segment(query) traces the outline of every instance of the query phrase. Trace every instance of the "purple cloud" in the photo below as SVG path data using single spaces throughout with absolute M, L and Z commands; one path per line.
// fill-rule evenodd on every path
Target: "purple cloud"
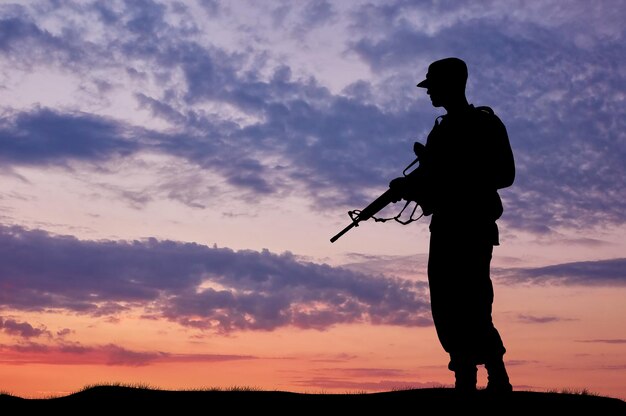
M 22 345 L 0 345 L 0 362 L 7 364 L 20 365 L 30 363 L 60 365 L 99 365 L 140 367 L 158 363 L 203 362 L 217 362 L 258 359 L 258 357 L 247 355 L 217 354 L 178 354 L 156 351 L 135 351 L 113 344 L 89 346 L 78 344 L 71 344 L 49 345 L 31 343 Z
M 576 342 L 595 343 L 616 344 L 626 344 L 626 339 L 593 339 L 589 340 L 580 340 Z
M 117 122 L 89 114 L 62 114 L 43 108 L 32 111 L 14 114 L 0 121 L 0 160 L 7 164 L 35 165 L 59 164 L 64 165 L 69 160 L 86 160 L 92 162 L 96 162 L 119 156 L 127 155 L 137 150 L 138 144 L 124 137 L 123 125 Z
M 318 0 L 264 11 L 277 29 L 291 34 L 294 27 L 310 32 L 329 22 L 341 25 L 350 35 L 336 38 L 347 56 L 356 57 L 373 71 L 369 79 L 356 79 L 339 92 L 332 92 L 321 79 L 297 74 L 293 61 L 275 58 L 272 43 L 261 37 L 242 50 L 218 44 L 217 40 L 200 43 L 202 28 L 190 18 L 193 11 L 182 3 L 167 5 L 149 1 L 121 2 L 114 7 L 100 2 L 82 4 L 41 2 L 39 7 L 2 5 L 3 16 L 0 20 L 0 49 L 8 59 L 5 67 L 27 73 L 37 67 L 50 68 L 75 76 L 87 85 L 111 85 L 122 75 L 158 85 L 153 92 L 127 81 L 137 105 L 172 127 L 158 133 L 93 114 L 47 109 L 14 111 L 0 126 L 0 147 L 4 164 L 64 164 L 74 160 L 101 162 L 147 149 L 179 157 L 222 176 L 226 182 L 258 198 L 300 191 L 327 214 L 347 207 L 360 208 L 370 200 L 373 188 L 382 191 L 410 160 L 412 141 L 423 139 L 439 112 L 424 103 L 424 94 L 414 87 L 431 60 L 450 55 L 465 57 L 470 67 L 469 98 L 478 105 L 492 105 L 509 130 L 518 168 L 516 183 L 504 191 L 505 209 L 503 220 L 509 227 L 547 234 L 553 227 L 622 224 L 626 210 L 624 133 L 626 129 L 623 101 L 625 42 L 622 9 L 577 3 L 566 13 L 549 3 L 542 7 L 544 14 L 522 7 L 515 17 L 495 2 L 485 9 L 457 3 L 389 1 L 379 5 L 367 3 L 342 9 L 325 0 Z M 211 0 L 200 3 L 209 18 L 227 17 L 237 21 L 234 11 Z M 42 18 L 52 13 L 72 15 L 74 19 L 57 19 L 57 31 L 45 30 Z M 115 36 L 83 36 L 86 28 L 77 22 L 89 22 L 95 29 Z M 207 112 L 206 104 L 232 109 L 236 116 Z M 187 205 L 205 207 L 200 200 Z M 110 88 L 98 93 L 106 98 Z M 167 195 L 179 199 L 180 192 Z
M 375 324 L 410 326 L 431 325 L 430 313 L 425 284 L 396 278 L 368 275 L 326 265 L 300 261 L 290 253 L 274 254 L 267 251 L 233 250 L 188 243 L 151 239 L 140 241 L 84 241 L 68 236 L 54 236 L 42 231 L 32 231 L 17 227 L 0 227 L 0 284 L 4 288 L 0 298 L 0 305 L 13 309 L 38 311 L 50 308 L 101 316 L 114 315 L 129 308 L 151 304 L 150 315 L 163 317 L 187 326 L 210 330 L 228 331 L 241 330 L 271 330 L 284 326 L 323 329 L 339 323 L 369 322 Z
M 626 284 L 626 259 L 622 258 L 604 260 L 575 262 L 532 268 L 512 268 L 504 270 L 495 270 L 495 274 L 502 282 L 511 284 L 520 283 L 544 283 L 570 285 L 619 286 Z
M 519 314 L 517 318 L 519 322 L 535 324 L 542 324 L 556 322 L 565 321 L 569 321 L 573 319 L 569 318 L 562 318 L 554 316 L 537 316 L 525 314 Z
M 35 328 L 30 324 L 26 322 L 19 322 L 12 319 L 8 319 L 0 317 L 0 330 L 10 335 L 16 335 L 26 339 L 39 337 L 43 335 L 50 336 L 50 332 L 44 327 L 40 328 Z
M 388 379 L 370 381 L 368 380 L 356 380 L 340 378 L 319 376 L 295 381 L 294 384 L 309 388 L 332 389 L 344 389 L 348 391 L 382 391 L 405 390 L 421 388 L 427 388 L 440 387 L 445 384 L 438 382 L 422 382 L 407 380 L 386 380 Z

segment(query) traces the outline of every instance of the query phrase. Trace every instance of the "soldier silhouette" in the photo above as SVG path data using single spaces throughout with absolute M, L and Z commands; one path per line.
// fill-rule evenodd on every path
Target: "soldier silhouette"
M 421 206 L 426 215 L 431 215 L 428 273 L 432 314 L 439 341 L 450 357 L 448 368 L 455 373 L 455 390 L 463 392 L 476 391 L 477 365 L 484 365 L 488 373 L 487 391 L 508 392 L 513 390 L 502 358 L 506 351 L 499 333 L 492 322 L 493 285 L 490 276 L 490 266 L 494 244 L 499 246 L 499 234 L 496 222 L 504 210 L 497 190 L 513 185 L 515 173 L 514 159 L 505 126 L 489 107 L 475 107 L 466 100 L 465 90 L 468 73 L 465 62 L 457 58 L 447 58 L 433 62 L 429 67 L 426 77 L 416 87 L 425 88 L 434 107 L 444 107 L 446 114 L 437 118 L 425 146 L 417 141 L 414 146 L 423 174 L 419 184 L 413 184 L 405 177 L 395 179 L 389 184 L 392 189 L 399 190 L 406 199 L 411 199 L 411 192 L 419 193 Z

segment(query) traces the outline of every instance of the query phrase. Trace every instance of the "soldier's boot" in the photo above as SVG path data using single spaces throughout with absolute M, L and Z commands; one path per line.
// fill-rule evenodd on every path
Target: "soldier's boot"
M 458 392 L 463 394 L 476 392 L 477 376 L 477 369 L 475 365 L 458 365 L 454 367 L 455 377 L 455 390 Z
M 501 359 L 492 360 L 486 363 L 485 367 L 488 373 L 488 382 L 486 388 L 487 391 L 495 393 L 505 393 L 512 392 L 513 389 L 508 376 L 503 360 Z

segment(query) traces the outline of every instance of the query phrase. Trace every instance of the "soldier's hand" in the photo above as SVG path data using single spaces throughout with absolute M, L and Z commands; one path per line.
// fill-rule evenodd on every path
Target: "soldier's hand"
M 397 202 L 402 199 L 402 195 L 406 186 L 406 177 L 399 177 L 394 179 L 390 182 L 389 187 L 393 192 L 394 197 L 392 201 L 393 203 Z
M 390 182 L 389 187 L 394 190 L 400 189 L 404 188 L 404 187 L 406 183 L 406 177 L 399 177 L 394 179 Z

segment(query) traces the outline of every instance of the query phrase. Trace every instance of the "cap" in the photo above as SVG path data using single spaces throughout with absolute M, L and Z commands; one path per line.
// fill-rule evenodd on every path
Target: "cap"
M 453 83 L 461 83 L 465 85 L 468 75 L 467 66 L 463 60 L 454 57 L 450 57 L 436 61 L 430 64 L 426 75 L 426 79 L 417 84 L 417 87 L 428 88 L 434 84 Z

